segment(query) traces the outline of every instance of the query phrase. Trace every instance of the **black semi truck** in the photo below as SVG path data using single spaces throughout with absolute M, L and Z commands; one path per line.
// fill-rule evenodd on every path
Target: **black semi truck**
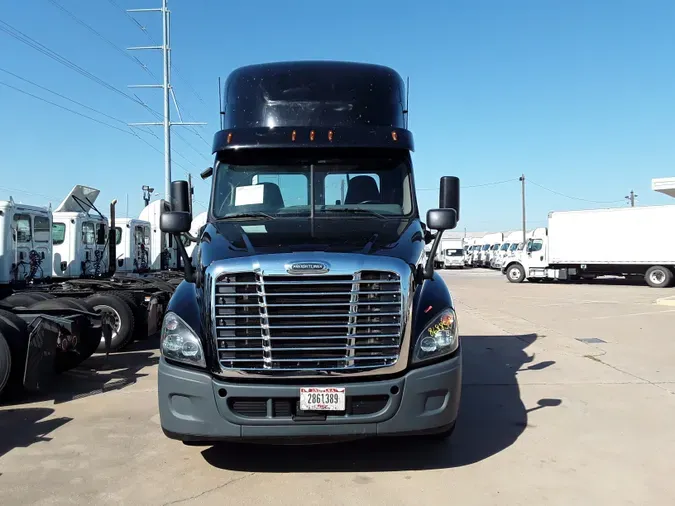
M 308 438 L 329 440 L 380 435 L 450 436 L 458 414 L 462 377 L 461 345 L 452 297 L 444 281 L 434 271 L 433 262 L 442 231 L 455 228 L 459 217 L 459 179 L 441 177 L 439 208 L 428 211 L 425 224 L 420 220 L 411 159 L 414 138 L 408 129 L 404 81 L 393 69 L 377 65 L 345 62 L 304 61 L 254 65 L 236 69 L 225 82 L 221 129 L 214 138 L 215 165 L 201 175 L 213 179 L 207 225 L 201 229 L 191 264 L 181 244 L 186 274 L 170 300 L 162 327 L 158 385 L 161 426 L 167 436 L 192 445 L 225 440 L 284 441 Z M 188 232 L 191 222 L 187 182 L 172 182 L 172 211 L 161 215 L 161 230 L 177 235 Z M 423 246 L 434 244 L 425 264 Z

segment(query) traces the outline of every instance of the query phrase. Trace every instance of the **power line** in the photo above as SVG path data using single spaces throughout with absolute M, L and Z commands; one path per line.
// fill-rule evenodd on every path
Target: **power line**
M 465 186 L 465 184 L 459 187 L 465 189 L 468 188 L 472 188 L 492 186 L 503 184 L 520 180 L 517 178 L 513 178 L 511 179 L 505 180 L 486 183 L 473 185 L 469 185 Z M 417 188 L 416 191 L 439 191 L 438 187 L 434 188 Z
M 0 186 L 0 190 L 2 190 L 8 192 L 15 192 L 31 196 L 35 196 L 43 198 L 50 200 L 58 201 L 59 199 L 53 196 L 43 194 L 39 193 L 22 190 L 14 188 L 12 188 L 4 187 Z
M 2 81 L 0 81 L 0 85 L 13 89 L 18 92 L 54 106 L 67 111 L 71 113 L 85 118 L 100 124 L 127 134 L 130 134 L 129 130 L 123 129 L 82 113 L 48 100 L 16 87 Z
M 150 41 L 156 45 L 160 45 L 158 41 L 147 31 L 147 28 L 140 23 L 114 0 L 108 0 L 110 4 L 117 8 L 121 12 L 143 32 Z M 194 95 L 202 104 L 206 105 L 206 103 L 201 96 L 181 74 L 178 68 L 171 62 L 171 67 L 176 73 L 183 83 Z
M 151 110 L 148 106 L 138 99 L 131 96 L 100 78 L 89 72 L 73 62 L 52 50 L 3 21 L 0 20 L 0 30 L 48 57 L 56 61 L 113 92 L 118 94 L 127 99 L 146 108 L 146 109 Z
M 0 85 L 5 86 L 18 92 L 61 109 L 99 124 L 137 138 L 159 153 L 163 152 L 143 138 L 131 129 L 124 129 L 80 112 L 38 96 L 2 81 L 0 81 Z M 107 116 L 117 122 L 125 124 L 123 120 L 109 116 L 102 112 L 75 101 L 57 93 L 53 92 L 65 99 L 92 110 L 100 114 Z M 174 154 L 178 155 L 190 163 L 197 169 L 196 165 L 192 164 L 184 155 L 174 150 Z M 190 173 L 183 165 L 176 162 L 177 166 L 183 169 L 186 173 Z
M 108 118 L 127 127 L 127 122 L 105 113 L 97 109 L 82 103 L 34 82 L 5 69 L 0 66 L 0 71 L 4 72 L 22 81 L 48 92 L 72 103 Z M 119 128 L 97 119 L 55 103 L 16 87 L 3 82 L 0 82 L 3 85 L 28 96 L 47 103 L 77 115 L 128 134 L 130 133 L 145 142 L 156 150 L 156 148 L 140 137 L 131 130 Z M 181 153 L 172 148 L 172 152 L 197 168 L 190 160 Z M 142 130 L 160 140 L 154 132 Z M 176 164 L 180 167 L 183 166 Z
M 590 203 L 601 204 L 611 204 L 620 202 L 624 202 L 622 200 L 606 201 L 599 201 L 582 198 L 569 195 L 553 190 L 542 185 L 537 183 L 530 179 L 528 179 L 528 182 L 551 193 L 573 200 L 581 201 Z
M 129 53 L 106 37 L 99 32 L 90 25 L 78 17 L 62 5 L 56 0 L 47 0 L 52 4 L 74 20 L 76 22 L 87 29 L 99 38 L 101 39 L 121 54 L 127 59 L 138 65 L 142 68 L 152 77 L 156 80 L 158 80 L 157 76 L 141 61 L 137 58 L 129 54 Z
M 10 71 L 0 67 L 0 71 L 10 75 L 17 79 L 41 89 L 86 109 L 90 110 L 126 126 L 126 122 L 105 113 L 68 97 L 36 83 L 20 76 Z M 33 97 L 38 99 L 43 100 L 39 97 Z M 19 88 L 17 91 L 21 91 Z

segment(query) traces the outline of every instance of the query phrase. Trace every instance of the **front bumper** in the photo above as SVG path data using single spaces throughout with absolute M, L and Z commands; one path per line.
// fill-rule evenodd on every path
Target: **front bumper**
M 349 413 L 307 418 L 295 416 L 295 404 L 299 396 L 299 385 L 289 385 L 274 381 L 264 384 L 224 382 L 204 372 L 175 366 L 160 358 L 158 377 L 159 409 L 162 429 L 168 437 L 178 440 L 212 442 L 227 440 L 274 440 L 315 438 L 333 440 L 382 435 L 397 435 L 438 432 L 448 428 L 456 421 L 459 407 L 462 379 L 461 350 L 455 358 L 410 371 L 401 377 L 376 381 L 340 384 L 338 379 L 329 386 L 345 386 Z M 309 380 L 305 386 L 315 386 Z

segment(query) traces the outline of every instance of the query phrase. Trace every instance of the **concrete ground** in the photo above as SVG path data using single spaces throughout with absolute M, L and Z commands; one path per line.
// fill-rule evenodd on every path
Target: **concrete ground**
M 672 474 L 675 445 L 675 308 L 654 304 L 669 292 L 619 283 L 567 284 L 508 284 L 499 273 L 478 269 L 443 273 L 455 296 L 465 349 L 465 383 L 458 429 L 449 444 L 410 443 L 390 440 L 310 447 L 229 446 L 197 448 L 166 439 L 159 428 L 156 401 L 156 342 L 139 343 L 134 351 L 114 356 L 106 367 L 102 357 L 92 357 L 85 366 L 58 379 L 49 395 L 0 408 L 0 502 L 4 505 L 122 504 L 127 505 L 212 504 L 261 505 L 452 505 L 675 505 L 675 485 Z

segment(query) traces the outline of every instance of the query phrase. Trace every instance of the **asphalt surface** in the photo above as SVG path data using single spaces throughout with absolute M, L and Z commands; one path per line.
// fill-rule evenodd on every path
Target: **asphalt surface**
M 158 425 L 155 340 L 136 343 L 134 351 L 112 356 L 106 364 L 104 357 L 94 356 L 84 366 L 59 378 L 48 394 L 0 407 L 0 502 L 4 505 L 137 505 L 200 504 L 275 505 L 315 504 L 360 506 L 365 505 L 455 504 L 470 505 L 675 505 L 672 456 L 675 449 L 675 338 L 675 307 L 655 304 L 656 299 L 675 292 L 609 281 L 590 284 L 509 284 L 497 272 L 472 270 L 443 272 L 456 300 L 465 352 L 465 384 L 458 427 L 450 443 L 436 444 L 386 440 L 307 447 L 226 446 L 198 448 L 165 439 Z

